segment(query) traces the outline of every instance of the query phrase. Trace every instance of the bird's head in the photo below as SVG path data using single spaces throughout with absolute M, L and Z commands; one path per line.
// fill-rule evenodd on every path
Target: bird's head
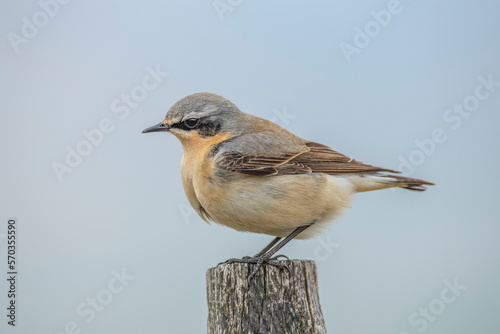
M 196 93 L 185 97 L 174 104 L 167 113 L 163 121 L 158 124 L 144 130 L 143 133 L 156 132 L 169 132 L 173 134 L 180 140 L 183 145 L 190 144 L 194 142 L 199 143 L 205 141 L 209 141 L 216 136 L 223 136 L 229 138 L 238 134 L 238 130 L 243 122 L 244 114 L 230 101 L 220 96 L 210 93 Z

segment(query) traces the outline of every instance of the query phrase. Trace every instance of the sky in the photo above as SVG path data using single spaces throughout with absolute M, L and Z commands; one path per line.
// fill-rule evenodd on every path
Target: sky
M 316 239 L 291 241 L 281 252 L 291 258 L 315 260 L 318 268 L 319 294 L 326 325 L 331 334 L 495 333 L 499 328 L 500 272 L 500 182 L 497 176 L 500 141 L 500 39 L 499 2 L 491 0 L 469 1 L 246 1 L 240 0 L 136 1 L 0 0 L 1 97 L 0 102 L 0 260 L 0 296 L 2 333 L 205 333 L 207 316 L 205 270 L 229 258 L 255 254 L 274 237 L 238 232 L 216 224 L 207 225 L 191 210 L 180 181 L 181 144 L 168 134 L 140 134 L 143 129 L 161 121 L 172 104 L 188 94 L 211 91 L 232 101 L 243 111 L 274 121 L 303 138 L 324 144 L 348 156 L 373 165 L 403 171 L 406 175 L 437 183 L 424 193 L 395 189 L 357 194 L 354 204 Z M 8 233 L 15 228 L 15 299 L 9 296 Z M 7 323 L 10 301 L 15 300 L 15 327 Z

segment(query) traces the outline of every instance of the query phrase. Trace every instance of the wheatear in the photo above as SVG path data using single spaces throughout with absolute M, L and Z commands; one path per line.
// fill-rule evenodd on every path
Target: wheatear
M 181 141 L 184 151 L 181 164 L 182 183 L 190 204 L 205 221 L 213 221 L 240 231 L 268 234 L 276 237 L 268 246 L 255 256 L 227 260 L 233 262 L 256 263 L 251 277 L 264 262 L 283 268 L 272 256 L 293 238 L 304 239 L 312 237 L 320 231 L 345 208 L 350 207 L 353 193 L 397 187 L 413 190 L 425 190 L 424 185 L 433 185 L 426 181 L 393 175 L 396 171 L 368 165 L 350 158 L 323 145 L 302 139 L 274 123 L 256 116 L 242 112 L 229 100 L 211 93 L 196 93 L 183 98 L 172 106 L 161 123 L 146 129 L 142 133 L 163 131 L 172 133 Z

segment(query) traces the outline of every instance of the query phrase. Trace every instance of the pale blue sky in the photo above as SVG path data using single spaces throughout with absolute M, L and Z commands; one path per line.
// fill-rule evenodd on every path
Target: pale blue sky
M 499 330 L 500 264 L 500 182 L 497 176 L 499 157 L 500 55 L 498 1 L 400 1 L 399 6 L 393 1 L 233 1 L 232 9 L 218 15 L 213 1 L 76 1 L 47 8 L 53 15 L 41 14 L 39 1 L 4 1 L 0 2 L 1 135 L 0 250 L 6 254 L 5 230 L 8 216 L 19 219 L 19 289 L 17 329 L 10 329 L 2 310 L 1 333 L 60 333 L 73 326 L 83 333 L 201 333 L 206 331 L 205 270 L 228 258 L 256 253 L 273 237 L 240 233 L 218 225 L 207 225 L 189 209 L 180 180 L 181 146 L 173 135 L 141 135 L 141 130 L 160 121 L 173 103 L 188 94 L 205 90 L 227 97 L 244 111 L 275 121 L 302 137 L 325 144 L 351 157 L 377 166 L 398 169 L 403 159 L 411 162 L 412 176 L 438 183 L 424 194 L 397 189 L 359 194 L 354 205 L 318 239 L 291 242 L 282 252 L 293 258 L 312 258 L 317 261 L 322 309 L 331 334 L 493 333 Z M 66 165 L 67 148 L 79 149 L 90 153 L 59 179 L 53 169 L 54 162 Z M 347 59 L 339 46 L 355 43 L 357 28 L 368 31 L 370 42 Z M 102 121 L 109 133 L 93 137 L 97 145 L 86 146 L 83 132 L 98 128 Z M 389 7 L 397 12 L 384 27 L 374 19 Z M 444 293 L 447 282 L 465 286 L 458 296 Z M 120 101 L 125 93 L 141 100 L 132 108 Z M 0 305 L 7 305 L 6 281 L 0 280 Z M 160 74 L 146 80 L 151 90 L 141 88 L 144 78 L 157 68 Z M 453 107 L 465 103 L 471 111 L 454 112 Z M 40 26 L 37 32 L 28 30 L 35 18 Z M 428 319 L 419 312 L 430 307 Z M 88 304 L 97 299 L 95 310 Z

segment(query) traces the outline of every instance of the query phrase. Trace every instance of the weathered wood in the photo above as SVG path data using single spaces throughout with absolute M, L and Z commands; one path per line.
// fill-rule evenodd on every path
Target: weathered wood
M 207 334 L 236 333 L 295 333 L 327 333 L 320 305 L 318 291 L 316 266 L 314 261 L 304 260 L 288 260 L 283 262 L 291 269 L 291 275 L 285 270 L 281 270 L 273 266 L 265 265 L 259 270 L 249 286 L 247 280 L 253 265 L 237 263 L 220 265 L 207 271 L 207 285 L 208 315 Z

